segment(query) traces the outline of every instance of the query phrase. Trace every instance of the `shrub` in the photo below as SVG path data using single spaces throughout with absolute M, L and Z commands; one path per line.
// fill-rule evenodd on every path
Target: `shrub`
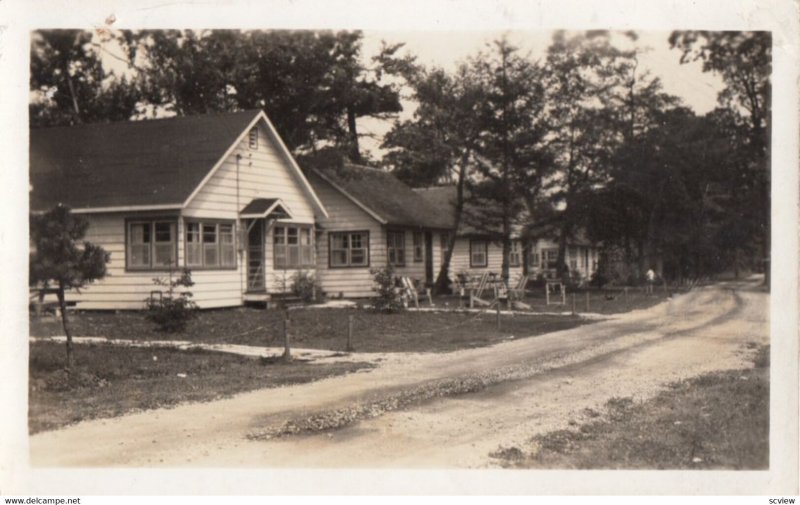
M 383 312 L 395 312 L 404 309 L 401 293 L 397 288 L 397 284 L 393 268 L 390 266 L 382 268 L 374 268 L 369 270 L 373 277 L 373 281 L 375 285 L 372 290 L 378 294 L 372 306 L 377 310 Z
M 321 292 L 314 275 L 313 272 L 301 271 L 297 271 L 292 278 L 291 289 L 293 294 L 305 303 L 309 303 L 316 300 L 317 297 Z
M 197 306 L 191 298 L 193 296 L 191 292 L 184 289 L 176 293 L 178 287 L 188 288 L 195 284 L 191 279 L 191 271 L 185 268 L 177 279 L 173 279 L 173 272 L 170 268 L 169 279 L 153 278 L 153 284 L 167 288 L 166 294 L 159 291 L 162 296 L 156 297 L 152 296 L 146 300 L 146 318 L 157 325 L 161 331 L 169 333 L 176 333 L 184 331 L 189 321 L 196 316 Z

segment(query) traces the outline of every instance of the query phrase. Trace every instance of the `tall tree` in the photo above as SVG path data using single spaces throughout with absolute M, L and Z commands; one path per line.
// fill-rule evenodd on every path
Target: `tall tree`
M 454 208 L 454 230 L 458 230 L 461 225 L 466 193 L 465 188 L 481 128 L 476 113 L 483 98 L 483 89 L 479 86 L 468 65 L 461 65 L 455 73 L 449 74 L 441 68 L 426 69 L 418 66 L 411 71 L 407 67 L 404 75 L 413 92 L 412 98 L 417 104 L 412 119 L 396 123 L 386 135 L 382 147 L 388 150 L 383 159 L 384 164 L 396 173 L 398 177 L 412 186 L 429 186 L 442 181 L 455 184 L 456 190 L 455 200 L 451 202 Z M 448 275 L 450 263 L 457 236 L 455 232 L 448 236 L 448 244 L 435 283 L 435 291 L 444 292 L 449 284 Z
M 771 85 L 770 78 L 772 69 L 771 52 L 772 39 L 770 32 L 736 32 L 676 31 L 671 34 L 669 40 L 672 47 L 682 51 L 681 62 L 702 60 L 704 71 L 715 73 L 721 77 L 726 87 L 718 95 L 718 103 L 748 131 L 744 144 L 739 144 L 739 157 L 746 163 L 749 174 L 743 181 L 743 186 L 736 188 L 738 197 L 757 201 L 752 209 L 754 221 L 759 223 L 760 233 L 757 239 L 763 251 L 765 266 L 765 282 L 769 286 L 770 226 L 770 152 L 769 148 L 771 125 Z
M 134 114 L 142 97 L 136 83 L 123 76 L 117 76 L 103 67 L 97 48 L 93 43 L 91 32 L 76 30 L 47 30 L 33 32 L 31 40 L 31 58 L 30 89 L 34 94 L 29 107 L 31 125 L 36 126 L 48 126 L 122 120 L 128 119 Z
M 72 339 L 68 318 L 65 296 L 67 290 L 82 288 L 95 280 L 102 279 L 106 274 L 106 265 L 110 259 L 110 254 L 98 246 L 83 240 L 89 224 L 84 218 L 71 213 L 69 209 L 60 205 L 41 215 L 30 215 L 30 233 L 32 245 L 29 279 L 31 285 L 47 288 L 53 284 L 56 290 L 62 319 L 62 324 L 66 337 L 66 368 L 71 368 L 73 361 Z
M 549 137 L 550 147 L 554 153 L 556 172 L 553 182 L 552 198 L 560 211 L 558 245 L 558 276 L 566 274 L 567 243 L 580 224 L 580 208 L 595 190 L 607 182 L 611 155 L 620 140 L 616 130 L 618 118 L 610 104 L 613 89 L 623 83 L 619 71 L 619 61 L 631 55 L 614 48 L 607 32 L 588 32 L 569 36 L 563 32 L 556 32 L 548 49 L 546 61 L 547 74 L 548 114 L 552 132 Z
M 475 184 L 471 186 L 470 197 L 472 204 L 464 216 L 466 221 L 502 245 L 502 278 L 507 282 L 509 278 L 509 263 L 512 234 L 525 223 L 519 221 L 524 209 L 523 202 L 533 194 L 539 194 L 552 165 L 545 144 L 548 126 L 545 122 L 544 68 L 521 55 L 518 49 L 503 38 L 492 43 L 490 54 L 481 54 L 471 59 L 470 64 L 476 81 L 483 89 L 483 99 L 477 111 L 480 129 L 476 150 L 479 157 L 476 165 Z
M 140 48 L 138 52 L 144 62 L 141 72 L 149 102 L 181 114 L 260 108 L 266 109 L 283 139 L 292 151 L 309 151 L 331 143 L 343 149 L 353 161 L 362 162 L 357 119 L 369 116 L 381 117 L 401 111 L 399 94 L 393 85 L 381 82 L 382 68 L 394 60 L 393 55 L 401 46 L 386 46 L 368 65 L 362 61 L 361 32 L 301 31 L 162 31 L 136 32 L 126 44 Z

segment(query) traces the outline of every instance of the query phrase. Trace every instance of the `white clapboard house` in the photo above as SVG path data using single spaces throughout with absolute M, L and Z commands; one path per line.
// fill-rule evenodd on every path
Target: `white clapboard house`
M 238 306 L 250 301 L 268 301 L 287 292 L 297 271 L 315 275 L 322 290 L 329 296 L 366 297 L 374 295 L 371 269 L 392 263 L 398 275 L 408 276 L 423 284 L 432 282 L 441 260 L 441 236 L 448 222 L 428 207 L 425 200 L 387 172 L 351 165 L 302 172 L 262 110 L 247 111 L 128 122 L 31 129 L 30 136 L 31 212 L 43 212 L 61 203 L 87 218 L 90 224 L 86 238 L 112 254 L 107 277 L 78 292 L 68 292 L 67 301 L 81 309 L 140 309 L 157 288 L 152 281 L 188 267 L 192 273 L 194 299 L 201 308 Z

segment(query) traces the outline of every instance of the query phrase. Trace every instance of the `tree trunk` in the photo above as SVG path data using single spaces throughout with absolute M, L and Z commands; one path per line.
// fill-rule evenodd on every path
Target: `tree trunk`
M 66 338 L 66 369 L 71 370 L 73 363 L 73 357 L 72 338 L 69 326 L 68 316 L 66 308 L 65 297 L 65 289 L 62 281 L 60 282 L 58 288 L 57 295 L 61 313 L 62 323 Z
M 351 160 L 355 163 L 362 163 L 362 159 L 360 153 L 356 119 L 356 115 L 352 108 L 348 108 L 347 113 L 347 118 L 349 137 L 349 148 Z
M 561 227 L 559 238 L 558 247 L 557 270 L 557 278 L 563 280 L 566 273 L 567 273 L 566 262 L 567 239 L 569 234 L 571 231 L 571 225 L 566 221 Z
M 448 247 L 444 255 L 434 287 L 436 294 L 442 294 L 447 292 L 448 288 L 448 281 L 449 267 L 457 238 L 458 231 L 462 217 L 464 205 L 464 188 L 466 176 L 466 169 L 470 153 L 468 150 L 462 157 L 461 165 L 459 170 L 455 207 L 454 226 L 453 230 L 448 239 Z

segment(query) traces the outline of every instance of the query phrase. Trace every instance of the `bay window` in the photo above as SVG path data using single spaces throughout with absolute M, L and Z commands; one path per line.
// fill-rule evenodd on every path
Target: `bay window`
M 273 237 L 274 246 L 273 250 L 274 254 L 274 268 L 287 269 L 314 266 L 314 260 L 311 227 L 305 226 L 289 226 L 281 225 L 274 228 Z
M 187 221 L 185 232 L 185 263 L 187 267 L 204 269 L 225 268 L 236 268 L 235 237 L 234 222 Z
M 136 270 L 147 270 L 166 269 L 177 264 L 177 244 L 176 221 L 172 220 L 132 220 L 127 222 L 127 235 L 126 268 Z

